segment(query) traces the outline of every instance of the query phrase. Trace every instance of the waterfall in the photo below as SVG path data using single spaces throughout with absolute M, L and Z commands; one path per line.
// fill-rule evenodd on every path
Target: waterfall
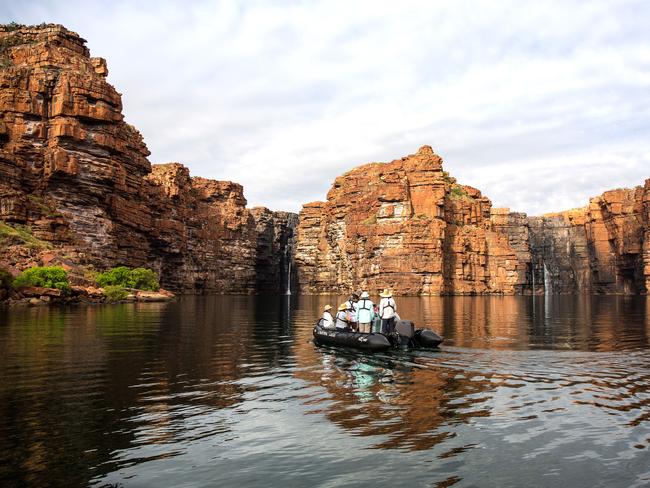
M 531 252 L 531 259 L 532 287 L 532 294 L 534 298 L 535 292 L 535 269 L 534 252 Z
M 291 257 L 289 257 L 288 263 L 287 280 L 287 284 L 286 295 L 291 295 Z
M 296 236 L 295 235 L 295 230 L 298 223 L 298 216 L 295 214 L 289 214 L 287 217 L 287 227 L 286 240 L 284 246 L 284 256 L 286 263 L 286 289 L 284 294 L 288 296 L 292 294 L 291 290 L 292 282 L 292 264 L 294 256 L 294 249 Z
M 552 284 L 551 280 L 550 273 L 547 266 L 545 262 L 544 263 L 544 283 L 545 295 L 547 295 L 551 293 L 552 288 Z

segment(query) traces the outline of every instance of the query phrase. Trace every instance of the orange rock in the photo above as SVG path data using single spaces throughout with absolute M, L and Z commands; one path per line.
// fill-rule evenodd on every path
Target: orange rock
M 177 163 L 152 166 L 147 159 L 149 152 L 139 132 L 123 120 L 121 95 L 105 80 L 108 70 L 104 59 L 90 56 L 82 38 L 61 26 L 49 24 L 45 26 L 10 28 L 0 26 L 0 44 L 9 47 L 0 54 L 0 198 L 0 219 L 24 225 L 51 250 L 39 257 L 40 250 L 26 243 L 0 247 L 0 261 L 18 269 L 51 263 L 63 264 L 78 284 L 86 284 L 82 273 L 74 267 L 91 264 L 99 270 L 118 265 L 151 267 L 159 273 L 163 286 L 186 292 L 233 292 L 278 291 L 283 277 L 286 245 L 296 223 L 288 213 L 247 210 L 242 186 L 235 183 L 190 177 L 188 169 Z
M 358 167 L 337 178 L 325 202 L 310 203 L 303 207 L 298 228 L 295 258 L 301 290 L 314 293 L 347 292 L 354 289 L 365 288 L 374 291 L 387 287 L 400 294 L 421 294 L 428 295 L 451 294 L 514 293 L 518 281 L 516 256 L 506 236 L 493 230 L 490 223 L 490 201 L 474 188 L 459 185 L 442 170 L 442 159 L 428 146 L 423 146 L 416 154 L 388 163 L 372 163 Z

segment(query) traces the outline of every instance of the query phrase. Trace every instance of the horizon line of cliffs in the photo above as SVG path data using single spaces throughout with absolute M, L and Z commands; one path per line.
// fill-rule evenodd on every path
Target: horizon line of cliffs
M 458 184 L 442 167 L 442 159 L 425 145 L 416 154 L 387 163 L 372 163 L 358 167 L 337 178 L 325 201 L 306 204 L 299 215 L 260 208 L 247 209 L 241 184 L 194 177 L 179 163 L 153 165 L 148 161 L 149 152 L 139 132 L 123 120 L 121 96 L 106 80 L 108 71 L 105 59 L 91 57 L 83 38 L 59 25 L 46 24 L 40 26 L 0 25 L 0 265 L 14 273 L 34 265 L 64 265 L 74 284 L 85 284 L 88 272 L 121 265 L 152 268 L 159 274 L 162 287 L 181 293 L 254 293 L 296 291 L 307 293 L 346 293 L 357 288 L 392 288 L 396 294 L 505 294 L 553 292 L 644 293 L 650 288 L 650 180 L 636 189 L 614 190 L 592 199 L 586 208 L 536 217 L 497 208 L 475 188 Z
M 591 199 L 587 207 L 533 217 L 504 208 L 492 208 L 491 202 L 477 189 L 460 184 L 442 168 L 442 159 L 428 146 L 422 146 L 417 153 L 388 163 L 371 163 L 357 167 L 336 179 L 324 202 L 311 202 L 302 207 L 297 231 L 295 259 L 300 291 L 311 293 L 344 293 L 350 290 L 391 288 L 396 294 L 411 295 L 535 294 L 546 293 L 604 293 L 641 294 L 650 290 L 650 178 L 637 188 L 611 190 Z

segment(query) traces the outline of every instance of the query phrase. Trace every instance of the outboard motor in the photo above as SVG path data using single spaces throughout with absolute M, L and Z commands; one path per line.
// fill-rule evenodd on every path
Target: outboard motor
M 396 345 L 404 347 L 409 347 L 415 334 L 415 327 L 413 322 L 408 320 L 398 320 L 395 325 Z

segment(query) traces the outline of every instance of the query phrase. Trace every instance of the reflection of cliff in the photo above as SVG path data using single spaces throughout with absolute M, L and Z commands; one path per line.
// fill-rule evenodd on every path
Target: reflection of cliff
M 180 444 L 207 436 L 227 433 L 231 428 L 226 419 L 213 413 L 236 408 L 244 402 L 246 394 L 258 388 L 239 380 L 254 375 L 256 370 L 281 363 L 291 348 L 289 344 L 279 343 L 277 338 L 288 331 L 286 310 L 278 307 L 277 300 L 247 297 L 205 299 L 189 297 L 178 302 L 76 308 L 72 310 L 36 308 L 13 310 L 0 309 L 0 352 L 4 380 L 0 382 L 0 414 L 3 433 L 0 437 L 0 486 L 86 486 L 91 479 L 131 462 L 115 454 L 136 450 L 140 446 L 158 446 L 144 453 L 151 457 L 172 455 Z
M 400 294 L 438 295 L 443 294 L 491 294 L 556 293 L 590 292 L 631 294 L 645 292 L 650 281 L 650 179 L 644 187 L 627 190 L 614 190 L 592 199 L 588 207 L 539 217 L 530 217 L 504 209 L 491 208 L 491 202 L 476 189 L 459 184 L 442 169 L 442 159 L 426 145 L 415 154 L 387 163 L 372 163 L 357 167 L 336 179 L 325 201 L 303 205 L 297 232 L 296 260 L 301 291 L 317 293 L 346 292 L 360 287 L 374 289 L 390 287 Z
M 320 390 L 302 398 L 311 413 L 320 415 L 353 435 L 376 437 L 375 448 L 425 450 L 444 443 L 457 424 L 472 423 L 476 418 L 494 415 L 496 410 L 522 408 L 503 405 L 519 396 L 515 389 L 527 382 L 553 382 L 545 368 L 552 367 L 552 362 L 535 371 L 536 365 L 527 363 L 529 349 L 549 349 L 595 351 L 609 351 L 625 348 L 647 347 L 650 342 L 649 302 L 644 299 L 615 297 L 565 296 L 538 298 L 506 296 L 502 297 L 443 297 L 401 298 L 398 303 L 403 316 L 411 318 L 419 325 L 429 325 L 446 336 L 446 345 L 439 353 L 364 355 L 350 350 L 320 348 L 310 343 L 311 331 L 309 327 L 297 327 L 294 348 L 296 360 L 295 376 Z M 298 309 L 305 315 L 315 315 L 330 298 L 322 297 L 301 297 Z M 495 350 L 511 350 L 509 354 L 491 354 Z M 530 370 L 522 370 L 522 361 Z
M 313 413 L 320 414 L 346 431 L 361 436 L 378 436 L 377 448 L 396 448 L 412 450 L 426 450 L 446 439 L 451 433 L 444 428 L 450 422 L 465 423 L 476 417 L 488 416 L 490 411 L 481 405 L 490 400 L 490 393 L 499 385 L 491 383 L 489 374 L 481 376 L 470 374 L 464 375 L 447 368 L 433 365 L 414 356 L 395 353 L 373 356 L 337 349 L 329 352 L 310 343 L 311 327 L 297 328 L 294 349 L 297 365 L 293 375 L 311 385 L 323 388 L 329 394 L 325 398 L 319 393 L 315 400 L 310 397 L 303 398 Z M 314 298 L 301 298 L 300 311 L 310 307 L 315 312 L 323 306 L 327 298 Z M 414 298 L 403 306 L 404 313 L 422 323 L 422 319 L 413 315 L 423 310 Z M 323 364 L 315 369 L 312 364 Z

